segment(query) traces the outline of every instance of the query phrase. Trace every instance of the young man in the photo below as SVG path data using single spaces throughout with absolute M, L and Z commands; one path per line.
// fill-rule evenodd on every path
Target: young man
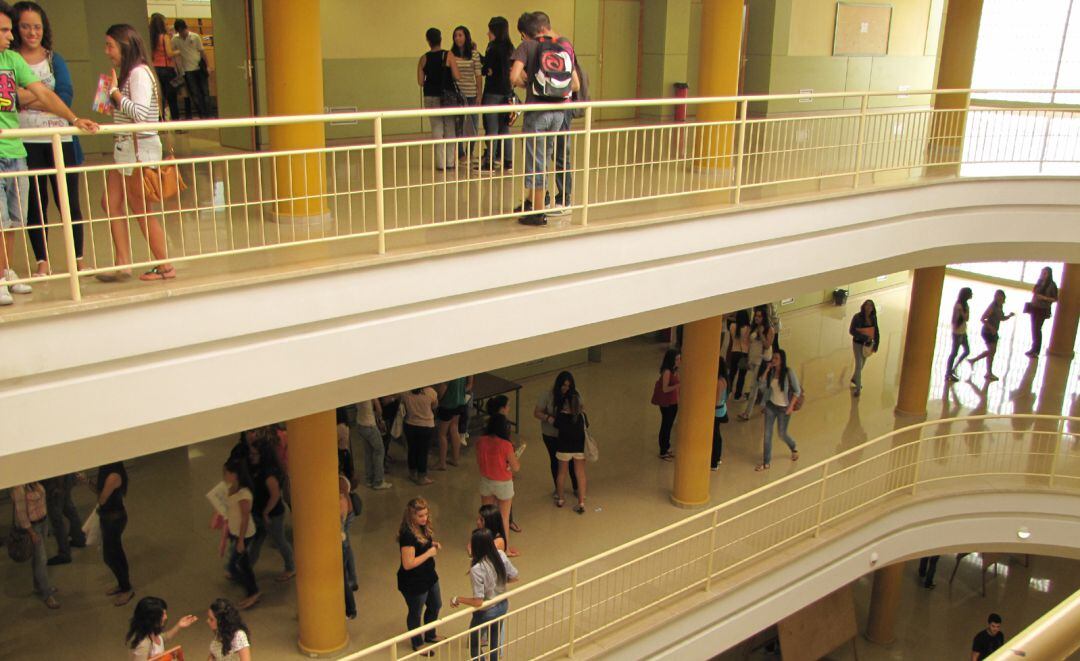
M 200 66 L 205 54 L 201 36 L 189 30 L 186 22 L 182 19 L 177 19 L 174 24 L 174 28 L 177 33 L 173 38 L 173 47 L 179 53 L 178 58 L 182 70 L 189 95 L 200 118 L 205 119 L 209 118 L 209 99 L 207 78 Z
M 21 140 L 2 137 L 2 131 L 19 128 L 18 106 L 36 100 L 48 111 L 67 120 L 71 124 L 85 131 L 96 132 L 98 127 L 93 121 L 78 118 L 66 104 L 51 90 L 39 81 L 20 54 L 9 49 L 13 39 L 14 15 L 9 5 L 0 0 L 0 173 L 26 172 L 26 151 Z M 28 202 L 29 179 L 26 175 L 0 178 L 0 232 L 3 236 L 3 246 L 0 250 L 0 283 L 5 283 L 18 277 L 10 267 L 9 256 L 13 247 L 13 232 L 24 225 Z M 14 303 L 10 293 L 27 294 L 32 291 L 29 285 L 22 283 L 12 285 L 0 284 L 0 306 Z
M 1002 617 L 996 613 L 991 613 L 988 618 L 987 623 L 987 628 L 979 632 L 975 637 L 972 644 L 972 653 L 971 657 L 972 661 L 981 661 L 987 658 L 995 651 L 1004 645 L 1004 635 L 1001 630 Z
M 511 84 L 527 89 L 526 104 L 569 102 L 571 91 L 579 90 L 580 80 L 573 64 L 575 58 L 572 44 L 552 31 L 548 16 L 541 12 L 523 14 L 517 23 L 524 39 L 512 55 Z M 548 159 L 554 155 L 554 136 L 538 136 L 525 139 L 525 177 L 526 199 L 522 207 L 524 214 L 519 220 L 522 224 L 538 226 L 546 225 L 545 202 L 545 173 Z M 570 88 L 562 97 L 539 95 L 538 74 L 542 73 L 541 55 L 546 58 L 564 61 L 564 69 L 570 70 Z M 562 110 L 525 112 L 522 133 L 554 133 L 564 130 L 567 112 Z
M 423 91 L 423 104 L 425 108 L 439 108 L 444 106 L 444 101 L 450 100 L 444 95 L 461 77 L 456 58 L 451 51 L 443 50 L 441 42 L 441 31 L 433 27 L 426 30 L 425 37 L 430 49 L 419 58 L 417 68 L 417 82 Z M 457 143 L 439 143 L 434 146 L 434 167 L 439 171 L 456 169 L 457 165 Z M 429 117 L 433 140 L 451 139 L 457 137 L 455 117 L 451 116 Z

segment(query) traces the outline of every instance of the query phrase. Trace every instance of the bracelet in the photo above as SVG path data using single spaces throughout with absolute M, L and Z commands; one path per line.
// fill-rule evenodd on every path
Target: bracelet
M 459 604 L 458 597 L 454 596 L 451 601 L 452 606 L 458 606 Z

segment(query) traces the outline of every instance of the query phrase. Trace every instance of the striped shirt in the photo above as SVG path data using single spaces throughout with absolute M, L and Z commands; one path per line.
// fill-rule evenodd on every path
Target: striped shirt
M 11 496 L 15 511 L 16 524 L 23 529 L 30 529 L 32 524 L 45 519 L 47 514 L 45 488 L 38 482 L 27 485 L 19 485 L 12 488 Z
M 478 93 L 477 84 L 477 77 L 482 75 L 482 67 L 480 54 L 474 46 L 470 60 L 458 56 L 457 61 L 460 77 L 458 84 L 461 93 L 465 98 L 470 99 L 477 97 Z
M 146 65 L 140 65 L 132 70 L 127 79 L 120 88 L 121 100 L 115 106 L 113 117 L 115 124 L 122 124 L 156 122 L 160 119 L 160 107 L 156 76 L 152 69 Z M 142 138 L 156 137 L 157 131 L 145 131 L 138 134 Z M 130 139 L 130 134 L 125 133 L 116 135 L 117 143 Z

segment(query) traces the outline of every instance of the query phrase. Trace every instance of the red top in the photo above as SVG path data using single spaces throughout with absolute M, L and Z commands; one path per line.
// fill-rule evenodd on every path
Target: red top
M 678 403 L 678 389 L 674 389 L 669 392 L 663 392 L 663 375 L 662 373 L 655 383 L 652 403 L 659 406 L 672 406 Z M 672 371 L 670 374 L 670 379 L 668 385 L 673 388 L 679 384 L 679 379 L 678 372 Z
M 172 64 L 168 61 L 165 41 L 168 37 L 164 34 L 159 36 L 158 44 L 153 48 L 152 57 L 152 64 L 156 67 L 168 67 Z
M 492 481 L 508 481 L 512 479 L 512 473 L 509 467 L 510 458 L 514 451 L 512 444 L 508 441 L 500 437 L 491 435 L 486 435 L 479 438 L 476 447 L 477 462 L 482 476 Z

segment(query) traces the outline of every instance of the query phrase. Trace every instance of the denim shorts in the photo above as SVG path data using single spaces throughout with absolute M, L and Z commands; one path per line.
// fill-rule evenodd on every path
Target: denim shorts
M 525 171 L 524 184 L 525 188 L 534 190 L 543 188 L 545 183 L 545 175 L 549 158 L 553 155 L 555 136 L 533 136 L 525 135 Z M 560 110 L 553 111 L 526 112 L 523 121 L 522 134 L 558 132 L 562 130 L 567 112 Z
M 19 228 L 24 226 L 28 208 L 29 182 L 29 176 L 0 177 L 0 228 L 7 229 Z M 0 158 L 0 173 L 19 172 L 25 172 L 27 169 L 26 158 Z

